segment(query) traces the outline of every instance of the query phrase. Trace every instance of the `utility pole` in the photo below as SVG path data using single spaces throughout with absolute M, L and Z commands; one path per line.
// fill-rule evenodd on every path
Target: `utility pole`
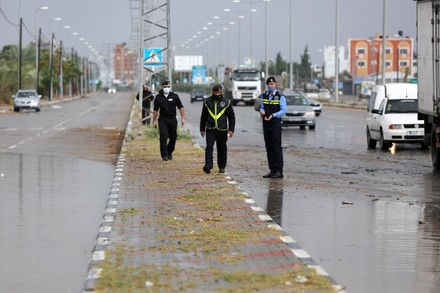
M 63 46 L 62 41 L 60 41 L 60 45 L 59 60 L 59 97 L 61 101 L 63 98 L 63 61 L 62 63 L 63 55 L 62 57 Z
M 38 93 L 39 87 L 39 76 L 40 70 L 39 65 L 40 59 L 41 41 L 41 36 L 42 32 L 40 27 L 39 29 L 38 40 L 37 48 L 36 65 L 36 90 Z
M 386 72 L 386 0 L 383 0 L 383 23 L 382 42 L 382 84 L 385 84 L 386 80 L 385 76 Z
M 338 103 L 339 101 L 339 54 L 338 35 L 338 0 L 336 0 L 335 19 L 335 102 Z
M 19 53 L 18 76 L 18 89 L 21 89 L 22 87 L 22 32 L 23 22 L 22 18 L 20 18 L 19 39 Z
M 49 94 L 49 101 L 52 101 L 53 93 L 52 79 L 53 71 L 53 47 L 54 37 L 54 33 L 52 33 L 51 38 L 50 46 L 49 71 L 50 71 L 49 78 L 49 85 L 50 89 Z

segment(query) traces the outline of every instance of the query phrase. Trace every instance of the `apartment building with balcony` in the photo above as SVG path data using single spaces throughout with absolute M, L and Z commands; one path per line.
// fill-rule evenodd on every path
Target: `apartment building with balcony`
M 114 74 L 115 82 L 123 85 L 128 86 L 132 84 L 135 79 L 136 71 L 136 62 L 137 56 L 135 50 L 126 47 L 126 43 L 122 43 L 120 44 L 116 44 L 114 48 L 113 56 Z
M 358 38 L 349 40 L 349 54 L 350 72 L 353 77 L 354 85 L 359 84 L 363 81 L 374 81 L 380 84 L 382 77 L 382 49 L 383 41 L 381 35 L 378 35 L 373 38 Z M 402 82 L 405 76 L 413 77 L 413 39 L 408 37 L 404 38 L 396 38 L 386 38 L 385 57 L 385 76 L 386 82 Z

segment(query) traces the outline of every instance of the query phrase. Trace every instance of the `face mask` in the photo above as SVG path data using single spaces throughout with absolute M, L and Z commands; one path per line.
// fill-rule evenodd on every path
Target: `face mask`
M 169 88 L 163 88 L 163 92 L 167 94 L 169 93 L 171 89 Z
M 273 86 L 268 86 L 268 90 L 271 92 L 275 90 L 275 87 Z

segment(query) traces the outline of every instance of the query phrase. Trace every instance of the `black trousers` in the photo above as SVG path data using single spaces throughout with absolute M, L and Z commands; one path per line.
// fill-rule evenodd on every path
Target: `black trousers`
M 211 130 L 207 130 L 205 135 L 206 135 L 205 161 L 205 166 L 212 169 L 213 165 L 213 153 L 214 145 L 216 142 L 217 154 L 217 164 L 220 169 L 225 169 L 227 162 L 227 131 Z
M 272 172 L 283 172 L 283 163 L 282 140 L 282 127 L 281 123 L 272 123 L 270 124 L 263 124 L 263 128 L 264 138 L 267 155 L 268 164 L 269 168 Z
M 161 157 L 166 158 L 174 152 L 177 136 L 177 121 L 176 117 L 159 117 L 158 122 L 160 137 L 160 149 Z
M 150 124 L 150 118 L 149 118 L 145 120 L 144 119 L 150 115 L 151 115 L 150 107 L 143 107 L 142 110 L 142 122 L 145 126 L 145 124 Z

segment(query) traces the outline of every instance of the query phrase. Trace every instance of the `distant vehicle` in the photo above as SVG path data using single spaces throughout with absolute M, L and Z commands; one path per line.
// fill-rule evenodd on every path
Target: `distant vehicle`
M 282 118 L 282 124 L 284 127 L 291 126 L 298 126 L 304 130 L 307 125 L 311 129 L 315 129 L 315 112 L 310 106 L 308 99 L 301 94 L 297 92 L 293 91 L 285 91 L 284 94 L 286 101 L 287 107 L 286 114 Z
M 362 99 L 369 99 L 371 95 L 372 90 L 376 85 L 377 84 L 373 81 L 362 81 L 361 84 L 359 98 Z
M 107 92 L 110 94 L 115 94 L 116 93 L 116 89 L 112 87 L 110 88 L 109 88 Z
M 259 67 L 243 67 L 231 68 L 225 68 L 224 85 L 224 93 L 225 97 L 231 99 L 233 105 L 235 105 L 239 102 L 243 102 L 247 105 L 254 105 L 255 101 L 262 92 L 261 88 L 262 76 Z
M 197 89 L 193 89 L 191 93 L 191 103 L 193 103 L 195 101 L 202 101 L 207 98 L 208 98 L 208 95 L 205 89 L 203 88 L 195 88 Z
M 315 115 L 318 116 L 322 113 L 322 107 L 321 103 L 313 99 L 308 99 L 310 106 L 315 112 Z
M 385 84 L 376 86 L 372 91 L 367 109 L 368 113 L 366 120 L 366 124 L 367 144 L 369 148 L 375 148 L 378 140 L 382 150 L 386 150 L 390 147 L 392 143 L 419 143 L 424 147 L 423 139 L 424 133 L 424 121 L 418 119 L 417 115 L 418 107 L 417 85 L 405 83 L 395 83 L 391 84 Z
M 38 113 L 40 111 L 40 107 L 41 95 L 37 95 L 39 94 L 34 90 L 18 90 L 16 94 L 12 96 L 14 100 L 13 104 L 14 110 L 14 112 L 18 112 L 23 109 L 29 109 L 34 110 Z
M 321 99 L 329 100 L 331 97 L 330 91 L 327 89 L 320 89 L 318 93 L 318 98 Z

